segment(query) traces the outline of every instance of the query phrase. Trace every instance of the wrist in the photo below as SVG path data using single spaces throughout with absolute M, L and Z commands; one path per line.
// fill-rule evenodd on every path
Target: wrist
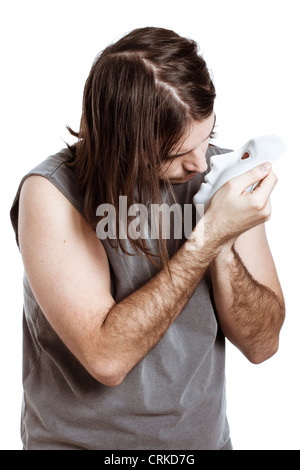
M 205 214 L 196 225 L 193 230 L 190 236 L 184 245 L 186 250 L 193 251 L 201 251 L 205 246 L 205 250 L 210 252 L 214 254 L 213 258 L 219 253 L 222 248 L 223 244 L 223 239 L 210 217 Z
M 224 266 L 230 266 L 233 262 L 235 257 L 233 249 L 235 240 L 231 240 L 223 244 L 217 256 L 214 260 L 216 264 L 220 263 Z

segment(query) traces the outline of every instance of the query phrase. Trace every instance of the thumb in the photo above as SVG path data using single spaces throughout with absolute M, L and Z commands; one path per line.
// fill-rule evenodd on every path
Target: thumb
M 250 187 L 252 185 L 259 182 L 265 178 L 270 172 L 272 168 L 272 167 L 271 163 L 267 162 L 264 163 L 259 165 L 253 168 L 237 177 L 234 178 L 236 184 L 239 190 L 243 191 Z

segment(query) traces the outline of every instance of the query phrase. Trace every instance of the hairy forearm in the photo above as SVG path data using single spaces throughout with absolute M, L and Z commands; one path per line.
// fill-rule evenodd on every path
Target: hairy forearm
M 256 281 L 249 272 L 233 245 L 230 250 L 227 249 L 226 254 L 219 256 L 211 265 L 214 281 L 214 295 L 221 327 L 226 337 L 242 351 L 251 362 L 259 363 L 271 357 L 277 350 L 280 330 L 284 319 L 284 306 L 282 300 L 269 288 Z
M 118 362 L 118 369 L 121 376 L 125 375 L 137 362 L 149 352 L 164 334 L 168 328 L 184 308 L 209 265 L 220 249 L 219 242 L 209 235 L 207 227 L 205 241 L 191 246 L 191 242 L 186 242 L 169 262 L 169 270 L 166 266 L 154 277 L 142 287 L 114 306 L 108 314 L 101 328 L 101 348 L 109 360 Z M 204 228 L 204 219 L 199 225 L 198 231 Z

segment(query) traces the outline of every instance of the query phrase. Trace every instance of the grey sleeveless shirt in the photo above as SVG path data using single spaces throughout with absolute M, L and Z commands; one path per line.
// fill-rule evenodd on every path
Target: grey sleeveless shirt
M 141 449 L 160 450 L 164 449 L 213 450 L 227 449 L 229 445 L 229 429 L 226 416 L 225 379 L 225 339 L 218 326 L 213 302 L 211 282 L 208 274 L 203 277 L 187 305 L 154 348 L 133 368 L 119 386 L 109 387 L 100 383 L 89 374 L 62 342 L 45 317 L 38 304 L 24 273 L 23 356 L 23 398 L 21 432 L 24 449 L 88 449 L 92 450 L 109 449 Z M 102 240 L 110 264 L 112 292 L 117 303 L 148 281 L 156 272 L 154 265 L 143 255 L 127 256 L 112 248 L 107 240 Z M 20 192 L 24 181 L 29 175 L 40 175 L 46 178 L 60 190 L 83 216 L 83 200 L 78 191 L 76 180 L 72 171 L 64 162 L 70 158 L 70 150 L 64 149 L 55 155 L 49 157 L 26 175 L 21 182 L 11 210 L 11 220 L 18 240 L 18 209 Z M 203 179 L 203 175 L 198 175 L 189 182 L 173 186 L 177 201 L 180 205 L 192 204 L 192 199 Z M 170 256 L 177 251 L 184 240 L 170 239 L 167 244 Z M 207 156 L 228 151 L 215 147 L 209 147 Z

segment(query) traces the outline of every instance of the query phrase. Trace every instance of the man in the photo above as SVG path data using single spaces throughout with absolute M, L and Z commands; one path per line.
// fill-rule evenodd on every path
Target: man
M 265 233 L 264 223 L 270 216 L 270 196 L 277 179 L 267 163 L 227 182 L 214 196 L 205 214 L 186 237 L 165 239 L 162 235 L 154 239 L 123 234 L 119 196 L 127 197 L 128 207 L 136 202 L 149 208 L 156 204 L 176 202 L 182 208 L 190 204 L 202 181 L 212 154 L 227 152 L 209 144 L 215 124 L 214 104 L 215 90 L 203 58 L 198 55 L 196 43 L 170 31 L 158 28 L 144 28 L 133 31 L 106 49 L 96 58 L 85 86 L 81 124 L 76 144 L 47 159 L 22 179 L 11 214 L 25 268 L 24 289 L 24 402 L 22 417 L 22 437 L 25 449 L 232 449 L 225 406 L 224 335 L 253 363 L 260 363 L 277 352 L 279 335 L 284 317 L 284 301 Z M 116 236 L 97 238 L 97 226 L 106 214 L 97 212 L 100 204 L 109 204 L 116 209 Z M 259 185 L 251 194 L 244 190 L 259 180 Z

